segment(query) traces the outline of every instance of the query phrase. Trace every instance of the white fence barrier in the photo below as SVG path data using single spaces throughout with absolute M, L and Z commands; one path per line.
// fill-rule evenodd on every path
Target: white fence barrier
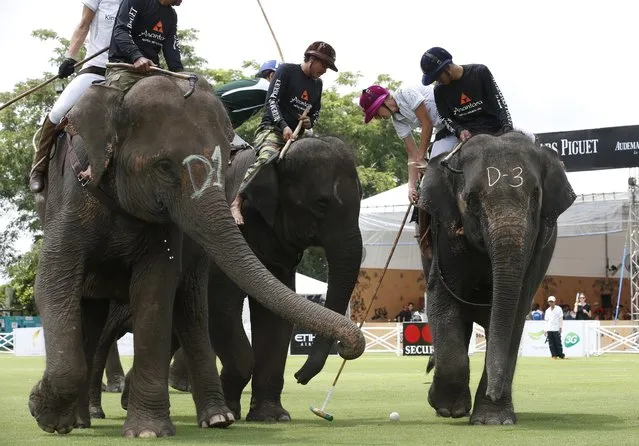
M 563 326 L 561 338 L 566 357 L 583 357 L 613 353 L 639 353 L 639 323 L 627 321 L 615 323 L 611 321 L 573 321 L 565 320 Z M 362 331 L 366 340 L 366 353 L 393 353 L 399 356 L 402 355 L 402 323 L 371 323 L 363 326 Z M 0 333 L 0 353 L 12 353 L 17 356 L 44 356 L 45 352 L 43 331 L 41 327 L 35 328 L 17 328 L 11 333 Z M 519 354 L 526 357 L 546 357 L 550 354 L 545 338 L 543 321 L 526 321 L 522 335 Z M 474 323 L 474 332 L 469 347 L 469 354 L 486 351 L 486 341 L 484 328 Z M 133 335 L 128 333 L 118 340 L 118 350 L 122 356 L 133 356 Z

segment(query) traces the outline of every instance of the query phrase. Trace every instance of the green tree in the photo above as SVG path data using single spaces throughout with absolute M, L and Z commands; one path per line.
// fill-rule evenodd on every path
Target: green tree
M 41 239 L 32 245 L 31 250 L 22 255 L 7 268 L 7 272 L 11 279 L 8 285 L 15 289 L 15 298 L 27 315 L 36 315 L 37 312 L 34 299 L 34 292 L 35 280 L 41 244 Z

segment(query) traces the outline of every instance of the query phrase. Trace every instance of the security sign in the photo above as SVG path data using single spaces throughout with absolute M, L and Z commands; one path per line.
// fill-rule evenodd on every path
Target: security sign
M 434 352 L 431 330 L 429 324 L 424 322 L 403 322 L 403 356 L 417 356 L 432 355 Z

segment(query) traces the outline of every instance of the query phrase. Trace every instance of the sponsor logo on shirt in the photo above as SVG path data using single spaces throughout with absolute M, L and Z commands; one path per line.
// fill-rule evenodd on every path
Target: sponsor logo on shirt
M 129 18 L 129 20 L 127 24 L 127 28 L 130 29 L 132 29 L 134 20 L 137 15 L 138 11 L 132 7 L 131 7 L 128 14 Z
M 453 107 L 453 115 L 459 117 L 466 116 L 471 114 L 482 110 L 483 102 L 482 100 L 473 102 L 469 102 L 465 104 L 458 107 Z
M 104 17 L 105 20 L 110 21 L 115 21 L 116 15 L 112 14 L 105 14 Z
M 153 31 L 160 33 L 163 33 L 163 25 L 161 20 L 156 23 L 157 24 L 153 27 Z
M 462 92 L 460 100 L 460 105 L 464 105 L 469 103 L 472 102 L 469 96 Z
M 147 30 L 143 30 L 138 36 L 142 41 L 158 46 L 162 46 L 162 42 L 167 38 L 161 34 L 148 32 Z
M 309 96 L 307 90 L 304 90 L 300 96 L 303 101 L 307 101 L 309 100 Z

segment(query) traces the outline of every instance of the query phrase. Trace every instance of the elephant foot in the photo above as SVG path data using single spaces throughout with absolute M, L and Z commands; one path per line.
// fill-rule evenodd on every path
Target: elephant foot
M 54 393 L 45 375 L 45 377 L 35 385 L 30 394 L 28 406 L 31 414 L 36 420 L 39 427 L 46 432 L 50 433 L 67 434 L 72 431 L 76 423 L 76 399 L 67 400 L 59 397 Z
M 292 420 L 288 411 L 284 409 L 279 401 L 263 401 L 258 403 L 252 403 L 249 411 L 246 417 L 246 421 L 277 422 L 288 422 Z
M 129 438 L 139 437 L 140 438 L 153 438 L 173 436 L 177 433 L 174 425 L 168 416 L 165 418 L 144 418 L 133 415 L 129 412 L 123 428 L 123 436 Z
M 192 390 L 191 384 L 187 374 L 178 373 L 173 366 L 171 366 L 169 376 L 169 386 L 174 389 L 184 392 L 191 392 Z
M 470 423 L 476 425 L 511 425 L 516 423 L 517 419 L 512 402 L 509 398 L 507 399 L 503 398 L 495 402 L 484 396 L 484 397 L 476 399 L 473 411 L 470 419 Z
M 211 427 L 220 428 L 225 428 L 234 423 L 236 419 L 233 412 L 225 405 L 220 406 L 216 405 L 208 408 L 198 414 L 198 425 L 203 428 Z
M 91 419 L 90 414 L 88 411 L 84 414 L 81 414 L 79 410 L 76 416 L 76 421 L 74 425 L 74 428 L 83 429 L 87 429 L 91 427 Z
M 104 391 L 111 393 L 119 393 L 123 392 L 125 385 L 125 377 L 123 376 L 117 376 L 107 382 Z
M 469 387 L 457 384 L 443 383 L 435 375 L 428 394 L 428 402 L 436 411 L 439 416 L 445 417 L 460 418 L 466 416 L 470 413 L 471 405 L 471 396 Z
M 227 399 L 226 403 L 229 409 L 230 409 L 234 416 L 235 420 L 240 420 L 241 418 L 241 404 L 240 400 L 235 400 L 231 401 Z
M 89 411 L 90 417 L 93 419 L 105 419 L 106 417 L 104 412 L 101 406 L 90 406 Z

